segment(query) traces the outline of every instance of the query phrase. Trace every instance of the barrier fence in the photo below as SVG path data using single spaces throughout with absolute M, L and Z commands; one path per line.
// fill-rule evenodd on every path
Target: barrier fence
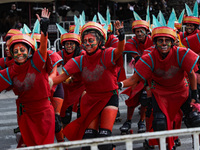
M 148 139 L 159 139 L 160 149 L 161 150 L 166 150 L 166 139 L 167 137 L 178 136 L 192 135 L 194 143 L 193 145 L 194 149 L 195 150 L 199 150 L 199 140 L 200 128 L 191 128 L 189 129 L 182 129 L 165 131 L 153 132 L 142 133 L 138 134 L 126 135 L 114 136 L 102 138 L 98 138 L 83 140 L 71 141 L 59 143 L 50 144 L 46 145 L 34 146 L 24 148 L 14 149 L 15 150 L 60 150 L 72 148 L 80 148 L 86 146 L 90 146 L 91 150 L 98 150 L 98 145 L 107 144 L 111 143 L 114 144 L 121 143 L 125 143 L 125 146 L 126 150 L 133 150 L 133 141 L 138 141 Z

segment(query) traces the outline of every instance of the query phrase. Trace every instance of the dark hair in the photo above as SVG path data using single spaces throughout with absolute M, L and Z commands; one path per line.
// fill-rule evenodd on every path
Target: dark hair
M 96 37 L 98 42 L 99 40 L 100 43 L 100 45 L 99 43 L 98 48 L 104 50 L 105 48 L 104 49 L 105 43 L 105 41 L 103 36 L 98 30 L 92 29 L 88 29 L 90 30 L 87 30 L 82 33 L 81 40 L 83 41 L 84 36 L 89 33 L 94 34 Z
M 63 44 L 64 46 L 66 42 L 70 41 L 75 43 L 75 49 L 74 53 L 73 58 L 77 56 L 79 56 L 80 52 L 80 44 L 78 42 L 71 40 L 66 40 L 68 41 L 64 41 Z

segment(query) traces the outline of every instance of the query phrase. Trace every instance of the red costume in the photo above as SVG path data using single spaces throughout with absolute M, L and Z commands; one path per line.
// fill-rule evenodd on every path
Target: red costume
M 41 57 L 40 51 L 36 51 L 31 58 L 27 60 L 24 64 L 18 65 L 16 63 L 10 67 L 1 71 L 1 75 L 0 82 L 2 83 L 0 87 L 0 91 L 1 91 L 8 87 L 12 85 L 14 93 L 19 96 L 16 101 L 17 109 L 18 122 L 21 134 L 24 142 L 26 146 L 30 146 L 46 144 L 52 143 L 54 142 L 55 122 L 54 110 L 48 98 L 50 95 L 50 88 L 48 82 L 48 74 L 46 71 L 47 67 L 46 62 L 42 56 Z M 24 42 L 31 41 L 29 35 L 14 35 L 10 40 L 11 45 L 13 41 Z M 47 43 L 47 37 L 43 36 L 41 39 L 44 44 Z M 46 49 L 46 46 L 41 47 Z M 34 41 L 31 42 L 34 43 Z
M 199 57 L 199 56 L 190 50 L 185 48 L 178 48 L 174 46 L 169 52 L 166 58 L 163 60 L 160 55 L 156 48 L 149 54 L 142 57 L 135 66 L 135 70 L 140 77 L 145 80 L 152 79 L 152 88 L 151 90 L 154 95 L 159 107 L 165 115 L 167 119 L 167 128 L 168 130 L 172 129 L 172 123 L 174 120 L 175 116 L 178 112 L 183 103 L 187 100 L 189 92 L 189 87 L 186 81 L 184 71 L 188 72 L 188 73 L 192 71 Z M 174 142 L 173 138 L 169 138 L 168 144 L 170 149 L 174 146 Z
M 88 55 L 79 56 L 75 58 L 70 60 L 64 67 L 63 70 L 64 70 L 66 74 L 72 74 L 81 72 L 81 76 L 86 88 L 86 94 L 82 97 L 80 107 L 81 105 L 80 111 L 81 109 L 81 117 L 72 122 L 65 127 L 63 132 L 68 140 L 79 140 L 83 137 L 85 130 L 93 119 L 98 115 L 105 106 L 110 99 L 113 94 L 113 90 L 114 91 L 118 88 L 116 74 L 116 65 L 114 61 L 113 63 L 113 48 L 109 48 L 103 51 L 99 49 L 96 53 L 90 56 Z
M 3 57 L 5 58 L 0 58 L 0 69 L 2 70 L 13 65 L 14 63 L 14 59 L 13 59 L 9 57 Z

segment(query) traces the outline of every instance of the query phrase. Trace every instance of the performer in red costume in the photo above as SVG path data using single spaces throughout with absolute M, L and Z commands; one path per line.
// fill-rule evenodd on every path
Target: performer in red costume
M 57 84 L 59 85 L 54 85 L 51 89 L 51 93 L 50 97 L 49 97 L 52 104 L 54 108 L 55 116 L 55 135 L 58 143 L 59 142 L 64 142 L 64 136 L 62 132 L 63 129 L 60 116 L 60 113 L 63 102 L 64 97 L 64 93 L 63 89 L 62 84 Z M 47 70 L 50 79 L 59 75 L 58 71 L 57 70 L 57 64 L 61 62 L 62 62 L 63 59 L 57 53 L 52 51 L 53 50 L 48 50 L 47 53 L 47 58 L 46 63 L 48 70 Z M 38 48 L 39 47 L 41 43 L 40 42 L 41 35 L 40 32 L 40 25 L 38 21 L 38 19 L 35 23 L 33 33 L 32 32 L 33 39 L 35 39 L 37 43 Z
M 153 127 L 154 131 L 169 130 L 173 129 L 172 124 L 174 120 L 176 113 L 181 109 L 186 117 L 185 122 L 187 127 L 196 127 L 200 126 L 200 118 L 199 114 L 190 107 L 192 103 L 196 103 L 197 95 L 197 83 L 195 75 L 195 69 L 199 56 L 189 49 L 174 46 L 173 43 L 176 37 L 176 34 L 174 28 L 174 23 L 175 19 L 172 19 L 169 21 L 167 26 L 163 26 L 158 22 L 154 15 L 153 17 L 154 21 L 154 27 L 155 27 L 152 31 L 152 38 L 155 43 L 155 48 L 147 55 L 143 55 L 138 61 L 135 67 L 136 72 L 133 76 L 119 84 L 121 87 L 134 86 L 138 81 L 152 79 L 151 90 L 152 94 L 153 120 Z M 174 145 L 174 139 L 170 137 L 167 140 L 169 150 L 172 150 Z M 190 98 L 189 94 L 189 87 L 187 82 L 185 78 L 185 72 L 187 72 L 189 78 L 190 84 L 192 90 Z
M 10 86 L 13 86 L 13 91 L 18 97 L 16 101 L 17 109 L 18 124 L 21 132 L 22 138 L 26 146 L 30 146 L 54 143 L 55 121 L 54 110 L 48 98 L 50 95 L 50 88 L 48 82 L 48 73 L 46 72 L 47 44 L 47 32 L 49 20 L 49 14 L 48 9 L 44 8 L 42 11 L 41 19 L 38 14 L 37 16 L 40 21 L 42 33 L 41 34 L 41 44 L 39 50 L 35 52 L 35 43 L 33 39 L 29 36 L 25 34 L 19 34 L 12 36 L 8 43 L 11 54 L 15 61 L 15 64 L 1 71 L 0 72 L 0 92 Z
M 72 122 L 65 127 L 63 132 L 68 140 L 79 140 L 83 138 L 90 138 L 111 136 L 112 132 L 113 124 L 114 124 L 118 109 L 117 79 L 116 74 L 116 69 L 118 64 L 118 60 L 122 53 L 124 49 L 124 37 L 123 24 L 116 20 L 115 27 L 118 32 L 119 36 L 118 48 L 109 48 L 105 49 L 103 48 L 105 43 L 107 33 L 105 29 L 99 23 L 93 22 L 88 22 L 82 27 L 81 38 L 84 45 L 85 50 L 87 54 L 70 59 L 65 65 L 63 69 L 65 73 L 53 79 L 53 83 L 57 84 L 67 79 L 71 74 L 80 73 L 85 85 L 86 89 L 86 94 L 82 97 L 80 107 L 81 117 Z M 105 150 L 109 150 L 113 149 L 112 144 L 100 145 L 98 149 Z
M 140 115 L 140 119 L 138 123 L 138 133 L 142 133 L 146 131 L 145 122 L 146 100 L 147 102 L 146 91 L 146 87 L 145 87 L 143 82 L 141 82 L 135 87 L 130 87 L 121 93 L 129 96 L 129 97 L 125 102 L 127 106 L 127 119 L 124 123 L 120 128 L 122 134 L 126 134 L 129 130 L 131 127 L 131 121 L 134 111 L 137 106 L 141 104 Z M 138 13 L 134 12 L 135 21 L 133 21 L 132 26 L 132 30 L 133 32 L 136 36 L 133 37 L 126 42 L 125 46 L 125 50 L 124 52 L 130 53 L 135 60 L 136 64 L 138 60 L 143 54 L 144 50 L 148 48 L 153 45 L 151 38 L 147 33 L 149 32 L 149 21 L 147 16 L 146 21 L 141 19 L 137 14 Z
M 7 33 L 5 37 L 6 45 L 5 52 L 6 50 L 6 57 L 4 57 L 0 58 L 0 69 L 2 70 L 14 64 L 14 60 L 11 55 L 7 44 L 8 41 L 13 35 L 23 33 L 19 30 L 15 29 L 10 29 Z
M 78 73 L 71 76 L 71 77 L 62 83 L 64 90 L 64 101 L 61 110 L 61 119 L 64 126 L 65 126 L 70 123 L 72 115 L 72 111 L 77 112 L 77 117 L 81 116 L 80 115 L 79 108 L 79 102 L 83 93 L 85 89 L 85 87 L 81 79 L 81 74 Z M 84 55 L 86 51 L 80 50 L 80 45 L 81 41 L 80 40 L 79 29 L 79 25 L 76 26 L 74 30 L 74 33 L 67 33 L 67 31 L 59 25 L 57 23 L 57 26 L 61 34 L 61 44 L 64 48 L 62 50 L 58 51 L 58 54 L 62 57 L 63 61 L 62 63 L 63 67 L 71 58 L 74 58 L 80 55 Z
M 186 25 L 185 32 L 180 32 L 180 36 L 182 44 L 186 47 L 191 49 L 192 50 L 196 53 L 199 54 L 200 52 L 200 34 L 199 27 L 200 21 L 198 13 L 198 4 L 196 0 L 193 11 L 193 14 L 192 12 L 188 6 L 189 5 L 185 4 L 186 8 L 186 13 L 187 11 L 188 16 L 184 16 L 183 20 L 183 24 Z

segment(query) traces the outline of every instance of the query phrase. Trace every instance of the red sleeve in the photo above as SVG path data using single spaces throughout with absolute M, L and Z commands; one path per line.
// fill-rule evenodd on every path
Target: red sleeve
M 125 45 L 124 53 L 127 53 L 125 52 L 129 53 L 138 54 L 139 55 L 137 48 L 138 48 L 138 45 L 135 39 L 133 38 L 132 38 L 128 40 Z
M 195 53 L 199 54 L 200 52 L 200 38 L 197 32 L 196 34 L 188 36 L 182 40 L 182 44 L 187 47 L 194 51 Z
M 0 70 L 6 69 L 5 68 L 5 61 L 6 57 L 2 58 L 0 58 Z
M 6 69 L 0 71 L 0 92 L 6 89 L 12 85 L 13 84 L 11 78 L 12 78 L 10 72 L 11 69 L 10 68 L 6 68 Z
M 74 73 L 82 72 L 82 67 L 83 55 L 79 56 L 78 56 L 74 58 L 72 58 L 64 65 L 63 70 L 67 75 L 76 74 Z
M 195 67 L 199 58 L 199 56 L 191 50 L 189 48 L 187 49 L 188 48 L 183 48 L 179 47 L 178 50 L 178 58 L 179 56 L 178 63 L 180 67 L 181 65 L 181 68 L 184 68 L 182 69 L 189 73 L 193 72 L 192 71 Z
M 46 63 L 42 56 L 41 55 L 39 51 L 35 51 L 31 60 L 31 64 L 36 70 L 40 71 L 45 67 L 45 63 Z
M 50 50 L 48 50 L 47 53 L 47 59 L 46 63 L 47 67 L 47 72 L 51 72 L 54 67 L 55 66 L 61 62 L 62 60 L 63 62 L 63 60 L 60 55 L 56 52 L 54 52 Z
M 137 74 L 144 80 L 146 80 L 150 79 L 152 75 L 153 67 L 154 66 L 153 63 L 152 55 L 151 54 L 153 53 L 149 53 L 149 54 L 144 55 L 140 58 L 136 64 L 134 69 Z
M 104 50 L 101 58 L 101 62 L 103 63 L 104 67 L 106 67 L 106 68 L 117 64 L 116 63 L 114 60 L 114 50 L 117 48 L 113 48 L 111 47 L 109 48 L 108 48 Z

